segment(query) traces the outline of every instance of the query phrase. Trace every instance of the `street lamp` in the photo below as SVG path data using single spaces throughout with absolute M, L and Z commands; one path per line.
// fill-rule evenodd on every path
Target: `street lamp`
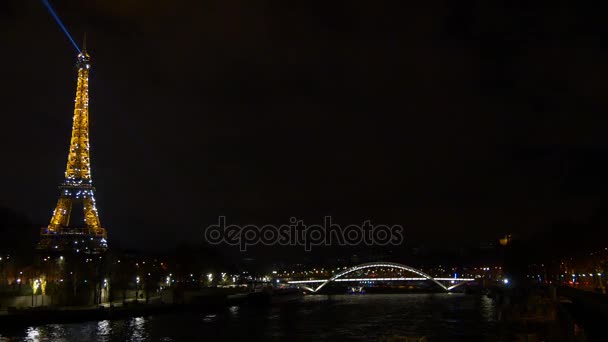
M 138 275 L 136 278 L 136 295 L 135 302 L 137 303 L 139 295 L 139 288 L 140 278 Z
M 34 298 L 36 291 L 38 288 L 40 283 L 38 279 L 35 279 L 32 283 L 32 307 L 34 307 Z

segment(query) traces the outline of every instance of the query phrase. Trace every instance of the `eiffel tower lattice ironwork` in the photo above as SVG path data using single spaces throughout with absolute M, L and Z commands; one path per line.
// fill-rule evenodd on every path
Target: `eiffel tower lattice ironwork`
M 92 184 L 90 160 L 89 129 L 89 102 L 88 85 L 89 73 L 91 68 L 90 57 L 85 48 L 77 57 L 77 84 L 72 131 L 64 182 L 59 186 L 60 192 L 59 198 L 48 226 L 42 228 L 38 249 L 52 251 L 64 251 L 80 253 L 95 254 L 101 253 L 107 250 L 107 231 L 101 225 L 94 197 L 95 189 Z

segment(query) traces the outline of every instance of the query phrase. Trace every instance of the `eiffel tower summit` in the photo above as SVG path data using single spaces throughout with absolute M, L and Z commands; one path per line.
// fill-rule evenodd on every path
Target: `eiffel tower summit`
M 59 187 L 59 198 L 48 226 L 42 228 L 37 249 L 46 251 L 69 252 L 92 254 L 100 254 L 107 250 L 107 231 L 101 224 L 94 196 L 95 190 L 92 183 L 90 159 L 89 118 L 89 104 L 88 83 L 91 66 L 90 56 L 86 51 L 86 44 L 78 55 L 76 64 L 77 72 L 77 85 L 72 130 L 64 181 Z

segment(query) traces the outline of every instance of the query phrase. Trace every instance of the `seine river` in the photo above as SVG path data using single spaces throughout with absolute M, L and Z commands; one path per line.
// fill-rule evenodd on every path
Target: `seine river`
M 19 329 L 15 331 L 5 331 L 7 327 L 0 327 L 0 341 L 176 341 L 199 340 L 292 340 L 377 340 L 387 336 L 426 336 L 429 341 L 470 341 L 475 340 L 492 341 L 498 339 L 498 328 L 495 322 L 496 310 L 491 300 L 484 296 L 457 294 L 368 294 L 364 295 L 320 295 L 308 296 L 296 301 L 268 307 L 233 306 L 212 314 L 172 314 L 138 317 L 125 320 L 100 321 L 72 324 L 55 324 Z

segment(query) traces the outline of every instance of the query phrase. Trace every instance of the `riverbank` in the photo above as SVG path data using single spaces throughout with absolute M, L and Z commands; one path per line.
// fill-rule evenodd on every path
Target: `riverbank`
M 200 313 L 212 312 L 236 305 L 249 305 L 260 306 L 280 304 L 302 297 L 302 293 L 298 290 L 292 291 L 245 293 L 228 295 L 224 294 L 213 294 L 205 293 L 191 294 L 188 301 L 184 303 L 163 303 L 154 297 L 148 304 L 143 301 L 100 305 L 101 306 L 75 307 L 57 307 L 49 306 L 17 309 L 13 308 L 0 313 L 0 327 L 13 327 L 34 326 L 46 324 L 77 323 L 90 321 L 117 320 L 133 317 L 187 312 Z
M 492 289 L 488 295 L 494 301 L 497 311 L 497 318 L 506 336 L 510 336 L 516 340 L 577 341 L 577 342 L 601 340 L 593 337 L 598 329 L 591 329 L 587 324 L 583 325 L 581 319 L 572 314 L 571 303 L 568 299 L 558 294 L 555 287 L 538 287 Z
M 0 315 L 0 326 L 7 327 L 13 327 L 34 326 L 47 324 L 76 323 L 94 321 L 124 319 L 132 317 L 150 315 L 192 311 L 193 312 L 203 312 L 216 310 L 227 305 L 227 301 L 221 298 L 210 298 L 204 305 L 178 304 L 149 304 L 141 303 L 118 307 L 108 307 L 100 306 L 96 308 L 91 307 L 87 308 L 78 307 L 80 308 L 62 307 L 58 308 L 46 307 L 26 309 L 12 310 Z

